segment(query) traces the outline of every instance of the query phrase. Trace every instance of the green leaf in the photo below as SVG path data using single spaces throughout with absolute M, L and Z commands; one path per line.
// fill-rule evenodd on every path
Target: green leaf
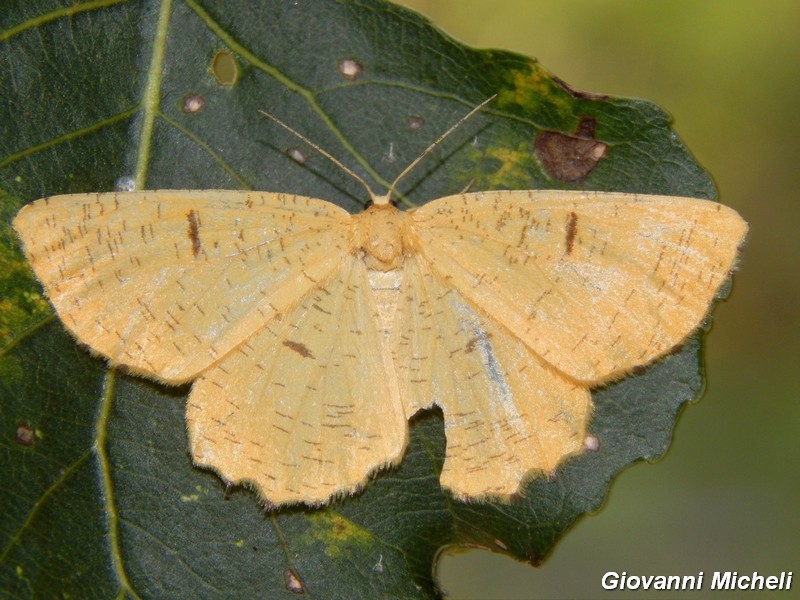
M 516 504 L 463 504 L 443 493 L 437 482 L 445 448 L 441 415 L 433 411 L 414 420 L 408 454 L 399 468 L 379 474 L 363 493 L 318 510 L 292 509 L 266 513 L 246 489 L 226 490 L 216 475 L 193 468 L 187 450 L 183 403 L 189 387 L 172 389 L 112 371 L 77 345 L 51 315 L 18 250 L 8 223 L 20 205 L 44 195 L 126 188 L 226 188 L 292 192 L 326 199 L 357 212 L 367 200 L 357 183 L 256 112 L 261 108 L 279 116 L 360 173 L 378 190 L 469 109 L 495 93 L 496 101 L 457 131 L 401 185 L 402 202 L 410 206 L 465 189 L 584 188 L 714 197 L 713 184 L 669 127 L 669 117 L 651 103 L 577 93 L 525 57 L 498 51 L 476 51 L 452 41 L 416 14 L 378 0 L 225 2 L 190 0 L 157 3 L 104 0 L 80 3 L 48 1 L 17 4 L 0 12 L 0 97 L 1 262 L 0 379 L 0 589 L 12 597 L 288 597 L 300 591 L 315 598 L 433 597 L 433 564 L 437 551 L 447 544 L 481 546 L 538 564 L 579 517 L 601 506 L 613 477 L 633 461 L 655 459 L 666 451 L 680 407 L 702 389 L 699 337 L 689 341 L 681 351 L 624 380 L 593 393 L 596 407 L 592 428 L 601 448 L 566 462 L 553 477 L 533 480 Z M 292 148 L 302 149 L 302 165 L 288 156 Z

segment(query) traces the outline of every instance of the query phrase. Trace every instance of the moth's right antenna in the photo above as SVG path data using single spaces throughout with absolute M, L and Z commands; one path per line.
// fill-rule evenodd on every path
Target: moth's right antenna
M 440 136 L 432 143 L 413 161 L 397 176 L 390 186 L 385 196 L 377 198 L 384 201 L 380 204 L 388 204 L 391 200 L 391 196 L 400 180 L 410 172 L 440 144 L 446 137 L 489 103 L 497 97 L 496 93 L 482 102 L 465 115 Z

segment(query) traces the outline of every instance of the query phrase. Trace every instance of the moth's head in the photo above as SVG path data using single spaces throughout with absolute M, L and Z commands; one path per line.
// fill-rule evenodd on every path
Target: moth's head
M 397 209 L 389 201 L 388 196 L 373 198 L 373 204 L 363 212 L 352 216 L 351 236 L 353 252 L 363 256 L 369 269 L 383 271 L 401 268 L 403 257 L 412 249 L 411 214 Z M 386 203 L 376 203 L 377 198 L 385 198 Z

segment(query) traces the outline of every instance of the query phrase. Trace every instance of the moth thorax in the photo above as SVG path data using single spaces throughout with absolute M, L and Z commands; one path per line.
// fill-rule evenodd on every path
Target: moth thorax
M 410 215 L 397 209 L 391 205 L 374 205 L 362 213 L 353 216 L 353 227 L 352 238 L 355 250 L 363 253 L 369 269 L 387 271 L 400 268 L 403 256 L 410 246 Z

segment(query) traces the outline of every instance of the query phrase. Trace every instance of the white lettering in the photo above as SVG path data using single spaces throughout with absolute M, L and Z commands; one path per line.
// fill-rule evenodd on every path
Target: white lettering
M 601 582 L 602 587 L 607 590 L 616 590 L 619 583 L 619 574 L 616 572 L 608 572 L 603 575 Z
M 674 582 L 678 586 L 680 585 L 680 576 L 670 576 L 668 577 L 662 576 L 657 577 L 655 582 L 654 589 L 660 590 L 671 589 Z M 681 589 L 678 587 L 676 587 L 676 589 Z
M 697 581 L 695 586 L 693 583 L 693 587 L 692 587 L 688 589 L 693 589 L 698 590 L 702 589 L 703 583 L 703 579 L 704 573 L 700 572 L 697 577 Z M 684 581 L 686 578 L 685 576 Z
M 730 572 L 715 572 L 712 580 L 712 584 L 711 589 L 730 589 L 732 578 L 736 576 Z
M 664 575 L 629 575 L 625 572 L 606 572 L 601 579 L 601 586 L 607 590 L 647 590 L 651 589 L 660 590 L 689 590 L 702 589 L 703 579 L 703 571 L 694 576 Z
M 602 587 L 607 590 L 703 590 L 704 575 L 702 571 L 695 575 L 635 575 L 622 572 L 609 571 L 604 574 L 601 580 Z M 713 572 L 711 590 L 791 590 L 793 572 L 782 572 L 778 575 L 763 575 L 756 571 L 746 575 L 740 574 L 736 571 Z
M 762 590 L 764 589 L 765 577 L 761 575 L 756 572 L 754 572 L 752 577 L 752 581 L 749 589 L 757 589 Z
M 711 589 L 723 589 L 730 590 L 734 589 L 745 590 L 758 590 L 791 589 L 791 584 L 792 572 L 782 572 L 780 576 L 774 575 L 768 577 L 755 572 L 750 575 L 740 575 L 735 571 L 733 572 L 715 572 L 713 577 Z
M 674 589 L 687 590 L 697 590 L 702 589 L 702 585 L 703 573 L 701 572 L 696 576 L 682 576 L 680 583 Z M 666 588 L 668 589 L 672 589 L 674 588 Z

